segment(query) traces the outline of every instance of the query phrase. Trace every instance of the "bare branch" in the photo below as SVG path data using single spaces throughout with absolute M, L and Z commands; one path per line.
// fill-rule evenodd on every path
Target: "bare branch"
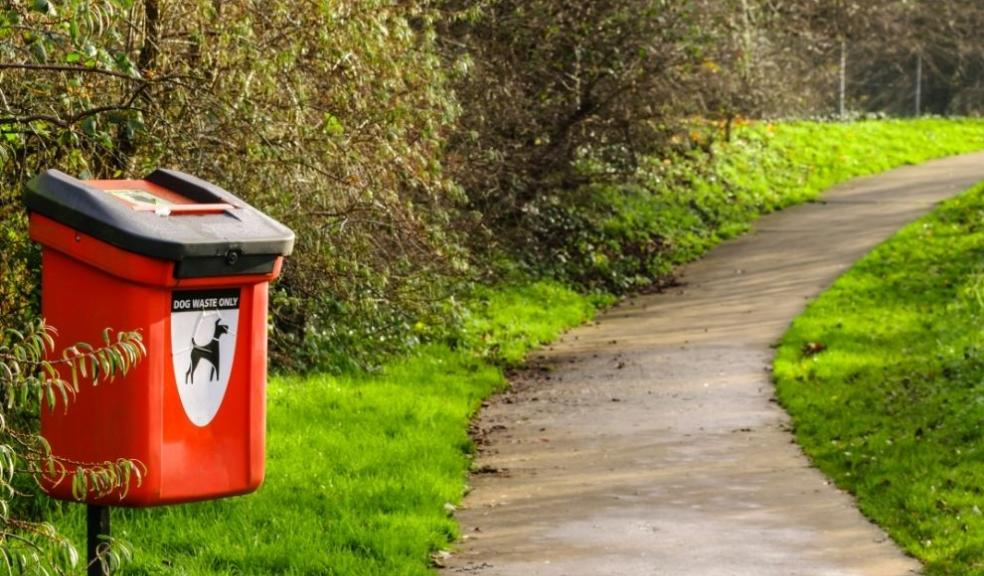
M 0 70 L 5 69 L 17 69 L 50 72 L 59 72 L 84 73 L 105 75 L 130 81 L 139 82 L 147 82 L 148 80 L 144 78 L 101 68 L 73 65 L 45 64 L 17 63 L 0 63 Z

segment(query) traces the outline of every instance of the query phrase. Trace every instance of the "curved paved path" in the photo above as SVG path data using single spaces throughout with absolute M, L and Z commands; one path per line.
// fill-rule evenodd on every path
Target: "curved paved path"
M 457 514 L 466 540 L 446 564 L 445 574 L 477 574 L 481 576 L 896 576 L 918 573 L 919 564 L 901 553 L 883 532 L 860 516 L 850 497 L 828 484 L 792 441 L 786 414 L 774 402 L 768 369 L 774 344 L 801 309 L 864 253 L 937 203 L 984 178 L 984 153 L 947 159 L 850 182 L 827 192 L 822 202 L 793 208 L 759 219 L 753 233 L 719 246 L 703 259 L 682 269 L 684 285 L 662 294 L 636 297 L 603 315 L 597 323 L 576 329 L 536 359 L 547 369 L 517 380 L 512 391 L 491 401 L 477 422 L 484 440 L 470 494 Z

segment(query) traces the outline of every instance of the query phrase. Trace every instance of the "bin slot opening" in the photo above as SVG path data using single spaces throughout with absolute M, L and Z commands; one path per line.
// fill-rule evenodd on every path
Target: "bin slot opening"
M 147 204 L 141 205 L 134 205 L 131 209 L 141 212 L 154 212 L 161 215 L 207 214 L 219 213 L 233 210 L 235 207 L 226 203 L 215 203 L 213 204 L 192 204 L 152 205 Z
M 101 190 L 119 200 L 132 207 L 145 206 L 151 209 L 162 206 L 172 206 L 177 203 L 174 197 L 169 198 L 159 194 L 155 194 L 148 190 L 136 187 L 128 188 L 101 188 Z

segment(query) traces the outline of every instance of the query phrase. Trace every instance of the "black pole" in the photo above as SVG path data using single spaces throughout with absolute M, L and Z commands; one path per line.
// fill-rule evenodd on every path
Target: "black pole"
M 99 536 L 111 536 L 110 513 L 110 507 L 97 505 L 87 505 L 87 576 L 105 576 L 109 572 L 103 570 L 102 564 L 98 559 L 99 553 L 106 544 Z

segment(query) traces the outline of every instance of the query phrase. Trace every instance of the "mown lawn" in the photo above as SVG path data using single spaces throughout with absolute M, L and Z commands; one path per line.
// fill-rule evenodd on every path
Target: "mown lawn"
M 564 330 L 588 319 L 607 298 L 583 296 L 553 282 L 531 282 L 480 290 L 474 295 L 463 335 L 455 342 L 424 346 L 408 357 L 389 361 L 378 372 L 340 376 L 316 375 L 272 378 L 269 389 L 268 480 L 256 495 L 156 510 L 114 512 L 114 534 L 132 543 L 136 559 L 120 574 L 279 574 L 385 576 L 428 574 L 431 554 L 449 546 L 458 533 L 448 505 L 458 504 L 464 492 L 472 445 L 467 433 L 469 420 L 484 398 L 505 385 L 502 366 L 520 361 L 531 346 L 551 340 Z M 611 199 L 618 204 L 615 226 L 627 225 L 631 234 L 660 234 L 667 248 L 665 269 L 696 257 L 722 239 L 740 233 L 758 214 L 810 199 L 830 184 L 904 164 L 984 147 L 984 121 L 923 120 L 840 124 L 799 123 L 744 126 L 733 143 L 720 146 L 708 171 L 684 170 L 669 189 L 627 190 Z M 81 542 L 84 523 L 80 506 L 67 506 L 53 521 Z
M 856 494 L 862 511 L 886 529 L 907 551 L 926 563 L 928 575 L 978 575 L 984 573 L 984 186 L 980 186 L 939 207 L 933 214 L 913 224 L 876 249 L 809 306 L 785 336 L 774 366 L 780 401 L 793 416 L 797 438 L 814 462 L 840 486 Z

